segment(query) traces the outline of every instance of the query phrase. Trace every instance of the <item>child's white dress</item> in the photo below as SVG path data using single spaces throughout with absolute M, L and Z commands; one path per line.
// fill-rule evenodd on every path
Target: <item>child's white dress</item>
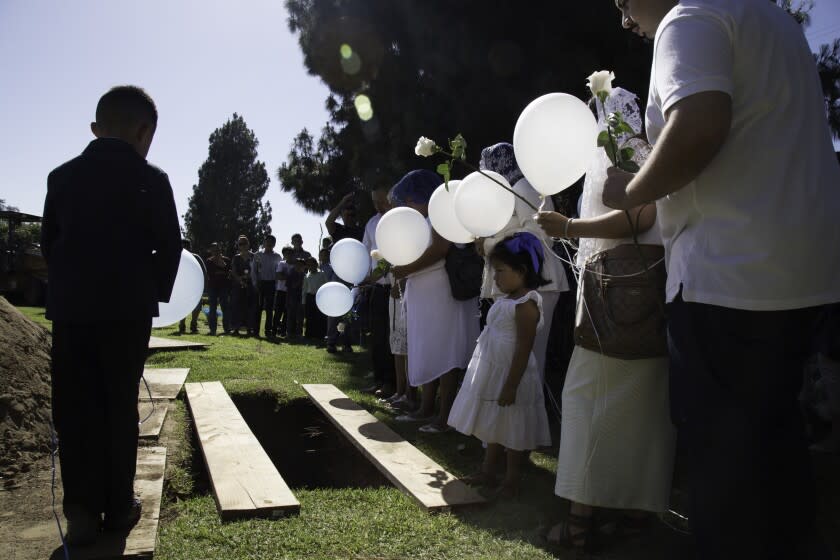
M 515 312 L 516 306 L 529 300 L 536 302 L 540 315 L 537 329 L 543 328 L 542 297 L 535 291 L 531 291 L 519 299 L 500 298 L 494 303 L 489 312 L 486 326 L 479 338 L 468 367 L 464 381 L 455 400 L 447 423 L 465 435 L 473 435 L 486 443 L 496 443 L 513 450 L 531 450 L 551 443 L 548 419 L 545 407 L 541 380 L 533 350 L 518 388 L 514 404 L 504 407 L 498 405 L 499 395 L 506 381 L 512 362 L 516 344 L 516 329 Z

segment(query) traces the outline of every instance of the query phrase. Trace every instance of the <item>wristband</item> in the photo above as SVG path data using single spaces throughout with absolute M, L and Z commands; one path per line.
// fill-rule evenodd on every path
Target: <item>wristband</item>
M 568 218 L 564 229 L 564 237 L 567 238 L 569 237 L 569 227 L 571 223 L 572 223 L 574 219 L 572 218 Z

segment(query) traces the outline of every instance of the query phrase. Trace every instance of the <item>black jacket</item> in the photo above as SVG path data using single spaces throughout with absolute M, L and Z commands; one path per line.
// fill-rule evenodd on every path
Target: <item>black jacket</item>
M 127 143 L 117 139 L 97 139 L 90 143 L 81 155 L 52 171 L 49 176 L 43 217 L 41 247 L 48 266 L 47 318 L 56 321 L 87 322 L 147 319 L 158 315 L 158 302 L 169 302 L 180 259 L 181 247 L 180 229 L 172 191 L 167 175 L 159 169 L 149 164 Z

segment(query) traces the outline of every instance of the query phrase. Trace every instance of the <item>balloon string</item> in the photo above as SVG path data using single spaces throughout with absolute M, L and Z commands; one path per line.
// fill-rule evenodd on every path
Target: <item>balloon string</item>
M 505 185 L 484 171 L 468 162 L 459 158 L 455 158 L 453 154 L 445 151 L 438 146 L 435 146 L 438 148 L 437 152 L 445 155 L 460 163 L 466 167 L 486 177 L 521 200 L 536 212 L 540 210 L 525 198 L 517 193 L 511 188 Z
M 576 250 L 577 248 L 573 243 L 567 240 L 557 240 L 563 245 L 569 260 L 565 259 L 556 253 L 550 245 L 542 238 L 542 243 L 545 250 L 558 260 L 569 265 L 576 277 L 585 272 L 597 276 L 604 278 L 628 278 L 640 276 L 647 274 L 648 270 L 656 266 L 664 261 L 664 257 L 656 261 L 640 272 L 623 275 L 614 275 L 606 273 L 602 273 L 592 270 L 586 270 L 581 266 L 572 261 L 567 248 L 570 247 Z

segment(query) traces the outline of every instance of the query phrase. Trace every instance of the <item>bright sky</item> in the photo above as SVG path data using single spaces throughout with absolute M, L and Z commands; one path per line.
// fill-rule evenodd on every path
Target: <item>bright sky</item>
M 329 91 L 319 78 L 307 75 L 296 37 L 289 32 L 282 0 L 140 0 L 0 0 L 0 170 L 0 197 L 23 211 L 41 215 L 49 170 L 80 153 L 92 138 L 89 128 L 99 97 L 113 85 L 131 83 L 145 87 L 156 102 L 161 117 L 148 160 L 166 170 L 172 184 L 179 215 L 185 214 L 200 165 L 207 157 L 209 135 L 236 112 L 242 115 L 259 140 L 259 159 L 265 163 L 271 182 L 267 196 L 273 207 L 272 229 L 279 243 L 288 243 L 293 232 L 302 232 L 305 247 L 315 249 L 323 219 L 298 207 L 289 195 L 280 191 L 275 172 L 287 155 L 294 137 L 304 126 L 317 134 L 329 117 L 323 105 Z
M 293 232 L 302 232 L 307 248 L 314 249 L 323 218 L 306 212 L 279 188 L 275 170 L 285 159 L 294 137 L 304 126 L 317 135 L 327 118 L 324 101 L 329 91 L 320 80 L 307 74 L 296 38 L 288 30 L 282 0 L 142 0 L 0 0 L 0 196 L 25 212 L 41 215 L 47 174 L 54 167 L 80 153 L 92 137 L 89 128 L 98 98 L 114 84 L 132 83 L 145 87 L 159 105 L 160 121 L 149 159 L 170 174 L 179 214 L 183 214 L 200 166 L 207 157 L 209 135 L 235 112 L 241 114 L 260 140 L 259 159 L 265 162 L 272 182 L 267 196 L 273 207 L 272 232 L 285 244 Z M 813 49 L 840 36 L 840 0 L 816 0 L 807 35 Z

